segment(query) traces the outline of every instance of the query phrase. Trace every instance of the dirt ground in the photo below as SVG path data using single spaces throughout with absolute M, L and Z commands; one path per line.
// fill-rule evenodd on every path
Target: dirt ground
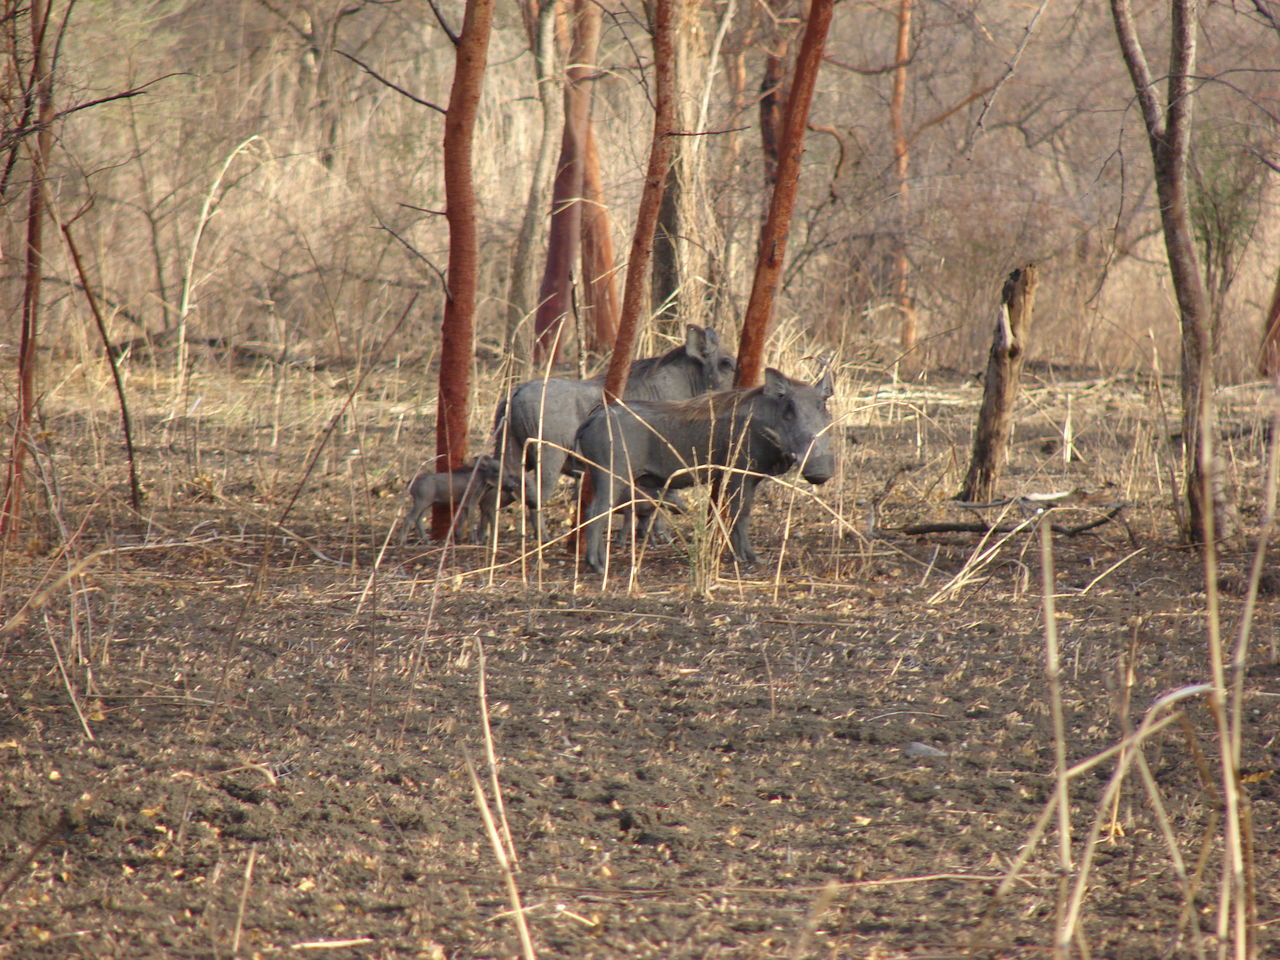
M 130 514 L 111 394 L 72 370 L 45 399 L 45 450 L 35 460 L 39 505 L 30 543 L 4 554 L 0 685 L 0 958 L 131 957 L 489 958 L 521 955 L 509 889 L 485 821 L 507 823 L 523 912 L 538 956 L 585 958 L 1047 958 L 1059 913 L 1090 853 L 1076 950 L 1116 960 L 1215 953 L 1223 849 L 1217 739 L 1205 696 L 1187 692 L 1182 715 L 1142 749 L 1162 810 L 1133 766 L 1114 803 L 1098 805 L 1118 763 L 1113 754 L 1071 780 L 1071 872 L 1061 871 L 1056 818 L 1000 896 L 1054 789 L 1055 748 L 1048 690 L 1039 539 L 1034 526 L 988 538 L 966 531 L 906 534 L 909 524 L 990 521 L 953 504 L 981 387 L 960 377 L 897 387 L 873 373 L 846 373 L 838 400 L 841 476 L 817 491 L 771 484 L 752 524 L 762 569 L 690 563 L 691 518 L 676 518 L 676 543 L 650 546 L 635 577 L 620 545 L 609 584 L 578 571 L 562 546 L 538 558 L 520 545 L 515 515 L 504 514 L 498 549 L 391 543 L 401 489 L 427 447 L 433 409 L 398 369 L 377 370 L 344 409 L 351 376 L 200 368 L 181 416 L 169 415 L 167 385 L 140 372 L 132 385 L 147 501 L 142 519 Z M 1055 536 L 1056 600 L 1068 764 L 1107 750 L 1165 694 L 1208 680 L 1205 573 L 1197 556 L 1179 549 L 1169 503 L 1161 392 L 1140 379 L 1032 370 L 1005 488 L 1009 493 L 1076 491 L 1053 518 L 1063 531 L 1124 510 L 1092 531 Z M 1265 590 L 1255 613 L 1242 713 L 1257 957 L 1280 956 L 1280 821 L 1276 778 L 1280 706 L 1276 599 Z M 1257 529 L 1265 454 L 1261 390 L 1224 393 L 1226 450 L 1248 530 Z M 1222 557 L 1221 621 L 1226 644 L 1236 642 L 1247 554 Z M 331 419 L 337 424 L 301 488 L 309 453 Z M 1065 424 L 1078 455 L 1062 454 Z

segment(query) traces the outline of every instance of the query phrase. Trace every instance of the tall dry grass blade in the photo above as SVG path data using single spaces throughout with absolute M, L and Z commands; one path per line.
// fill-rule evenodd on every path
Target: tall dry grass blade
M 477 692 L 487 761 L 489 766 L 490 786 L 494 796 L 494 804 L 497 809 L 501 836 L 513 869 L 518 869 L 518 859 L 505 810 L 505 806 L 498 776 L 498 761 L 494 744 L 487 700 L 486 657 L 483 643 L 479 637 L 474 638 L 477 654 Z
M 1124 738 L 1111 752 L 1120 753 L 1120 758 L 1102 795 L 1097 802 L 1095 815 L 1088 834 L 1082 846 L 1080 860 L 1074 872 L 1074 881 L 1068 906 L 1055 934 L 1055 951 L 1061 947 L 1067 947 L 1076 940 L 1085 896 L 1099 839 L 1104 829 L 1110 808 L 1128 772 L 1133 757 L 1147 739 L 1180 717 L 1179 711 L 1158 721 L 1157 717 L 1164 711 L 1186 699 L 1212 693 L 1213 687 L 1209 683 L 1183 687 L 1161 697 L 1148 709 L 1143 722 L 1133 736 Z M 1083 765 L 1077 764 L 1073 771 Z
M 177 357 L 175 373 L 175 386 L 171 419 L 176 419 L 179 406 L 186 394 L 186 376 L 188 352 L 187 325 L 195 284 L 194 276 L 200 243 L 214 211 L 215 197 L 228 170 L 236 157 L 254 143 L 263 139 L 260 135 L 255 134 L 241 142 L 228 154 L 204 197 L 185 264 L 177 320 Z
M 250 850 L 244 873 L 244 877 L 238 906 L 237 915 L 233 936 L 231 952 L 233 958 L 239 956 L 240 943 L 243 929 L 243 925 L 257 852 L 257 848 L 255 847 Z
M 56 641 L 54 627 L 49 621 L 47 613 L 44 614 L 49 643 L 55 659 L 62 684 L 79 722 L 86 739 L 93 742 L 96 738 L 80 705 L 80 698 L 77 693 L 75 685 L 68 673 L 64 659 Z
M 1222 641 L 1218 591 L 1217 538 L 1215 511 L 1215 462 L 1211 430 L 1202 428 L 1199 432 L 1199 470 L 1201 485 L 1201 517 L 1204 533 L 1202 552 L 1206 594 L 1206 627 L 1209 663 L 1213 692 L 1210 698 L 1210 707 L 1214 717 L 1219 749 L 1219 760 L 1225 828 L 1219 917 L 1217 927 L 1220 957 L 1225 957 L 1229 945 L 1235 960 L 1247 960 L 1253 953 L 1248 918 L 1252 910 L 1248 905 L 1247 890 L 1252 886 L 1245 881 L 1241 813 L 1242 797 L 1239 787 L 1236 736 L 1231 720 L 1236 710 L 1226 679 L 1226 654 Z M 1200 424 L 1210 424 L 1212 399 L 1206 390 L 1201 390 Z
M 1140 777 L 1148 796 L 1161 835 L 1168 850 L 1170 860 L 1182 891 L 1183 903 L 1171 948 L 1175 947 L 1185 920 L 1196 913 L 1195 902 L 1196 885 L 1188 875 L 1178 842 L 1158 785 L 1143 754 L 1139 749 L 1135 755 Z M 1203 937 L 1198 922 L 1192 922 L 1190 926 L 1196 956 L 1202 960 L 1204 953 Z
M 993 544 L 987 545 L 997 531 L 997 527 L 1014 505 L 1012 500 L 1003 509 L 980 539 L 969 559 L 947 582 L 925 601 L 929 606 L 954 598 L 961 590 L 975 579 L 979 572 L 992 562 L 1006 543 L 1017 535 L 1037 522 L 1037 516 L 1028 517 L 1016 525 Z
M 1067 770 L 1066 737 L 1061 694 L 1061 670 L 1056 620 L 1054 559 L 1051 527 L 1046 512 L 1041 514 L 1040 527 L 1043 609 L 1047 674 L 1055 758 L 1055 791 L 1057 795 L 1058 833 L 1058 855 L 1060 874 L 1057 911 L 1059 926 L 1054 946 L 1054 958 L 1067 959 L 1073 931 L 1064 929 L 1061 925 L 1065 903 L 1066 883 L 1073 869 L 1071 847 L 1071 811 Z
M 1267 548 L 1276 522 L 1277 487 L 1280 483 L 1280 386 L 1272 401 L 1276 406 L 1270 421 L 1268 461 L 1260 526 L 1258 531 L 1232 665 L 1231 693 L 1232 697 L 1231 721 L 1233 762 L 1238 771 L 1241 764 L 1244 695 L 1243 684 L 1247 664 L 1248 648 L 1256 610 L 1258 589 L 1266 559 Z M 1275 663 L 1277 634 L 1273 632 L 1271 658 Z
M 465 765 L 472 785 L 477 807 L 483 822 L 487 836 L 503 877 L 514 923 L 517 928 L 524 960 L 537 960 L 514 872 L 488 804 L 480 781 L 469 753 L 464 747 L 463 751 Z
M 791 951 L 791 960 L 800 960 L 809 955 L 810 944 L 823 916 L 830 907 L 842 887 L 838 882 L 833 880 L 828 882 L 815 897 L 811 904 L 806 922 L 795 942 Z
M 996 890 L 972 941 L 974 948 L 994 917 L 994 912 L 1019 878 L 1045 833 L 1056 811 L 1059 800 L 1056 790 L 1046 802 L 1022 849 L 1008 869 Z M 1145 724 L 1142 728 L 1108 748 L 1072 766 L 1067 772 L 1067 779 L 1072 780 L 1092 770 L 1114 757 L 1120 756 L 1122 761 L 1134 745 L 1154 736 L 1185 717 L 1181 712 L 1176 712 Z M 1161 700 L 1155 706 L 1165 705 L 1165 701 L 1175 702 L 1186 697 L 1207 692 L 1207 684 L 1179 689 Z

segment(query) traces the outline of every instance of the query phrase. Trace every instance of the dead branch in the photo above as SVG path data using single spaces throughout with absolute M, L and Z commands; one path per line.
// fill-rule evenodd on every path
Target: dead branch
M 912 524 L 890 531 L 912 536 L 946 533 L 1000 534 L 1013 532 L 1017 525 L 1012 524 L 989 524 L 978 521 L 971 522 L 947 522 Z M 1050 528 L 1057 536 L 1074 537 L 1099 527 L 1117 518 L 1129 503 L 1119 503 L 1112 506 L 1104 516 L 1084 523 L 1068 526 L 1053 523 Z

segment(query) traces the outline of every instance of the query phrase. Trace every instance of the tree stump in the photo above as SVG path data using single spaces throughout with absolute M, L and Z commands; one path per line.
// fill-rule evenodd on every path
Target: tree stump
M 1012 271 L 1004 285 L 1001 304 L 985 378 L 984 395 L 976 429 L 970 465 L 957 499 L 968 502 L 985 502 L 993 499 L 995 487 L 1006 458 L 1011 431 L 1013 411 L 1029 340 L 1038 276 L 1034 264 Z

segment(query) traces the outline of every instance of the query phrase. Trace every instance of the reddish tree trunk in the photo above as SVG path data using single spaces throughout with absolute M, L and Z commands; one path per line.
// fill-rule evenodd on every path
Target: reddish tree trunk
M 798 179 L 804 133 L 835 0 L 813 0 L 797 60 L 792 88 L 779 145 L 777 178 L 760 244 L 754 283 L 744 319 L 738 355 L 737 382 L 739 386 L 754 386 L 761 377 L 764 346 L 784 257 Z
M 539 9 L 534 34 L 529 40 L 534 57 L 535 75 L 542 120 L 538 148 L 520 228 L 511 252 L 506 341 L 509 346 L 514 346 L 517 332 L 526 318 L 534 312 L 533 291 L 537 280 L 533 254 L 548 204 L 555 153 L 554 135 L 564 125 L 560 116 L 561 103 L 558 92 L 552 89 L 551 80 L 555 60 L 560 0 L 538 0 Z M 522 12 L 528 4 L 522 4 Z
M 609 403 L 621 397 L 625 389 L 640 316 L 645 303 L 648 287 L 646 275 L 651 259 L 654 238 L 671 151 L 670 138 L 675 118 L 674 89 L 674 0 L 655 0 L 654 17 L 655 115 L 649 160 L 642 191 L 628 263 L 619 326 L 605 379 L 605 398 Z
M 52 144 L 51 125 L 53 121 L 53 80 L 45 49 L 45 40 L 50 8 L 45 0 L 32 0 L 28 9 L 31 43 L 30 89 L 34 89 L 37 103 L 36 118 L 39 130 L 34 139 L 26 223 L 25 269 L 18 367 L 16 406 L 5 496 L 0 509 L 0 537 L 11 543 L 16 539 L 20 525 L 25 473 L 25 461 L 35 397 L 35 378 L 40 289 L 43 270 L 43 223 L 45 216 L 44 184 L 47 160 Z
M 655 0 L 653 22 L 655 120 L 648 166 L 642 190 L 629 257 L 618 329 L 605 376 L 604 392 L 605 402 L 616 402 L 625 392 L 640 316 L 645 304 L 648 287 L 646 274 L 652 257 L 654 239 L 671 152 L 669 138 L 675 122 L 674 33 L 674 0 Z M 578 516 L 580 525 L 592 493 L 590 474 L 585 473 L 579 488 Z M 576 547 L 582 548 L 582 538 L 577 538 Z
M 614 252 L 609 214 L 604 202 L 602 180 L 593 126 L 588 123 L 583 157 L 584 175 L 583 195 L 585 200 L 582 223 L 581 252 L 583 286 L 588 317 L 586 332 L 589 348 L 598 351 L 610 349 L 616 337 L 619 311 Z
M 447 218 L 450 234 L 450 249 L 447 279 L 448 287 L 443 318 L 437 420 L 437 471 L 460 468 L 467 450 L 468 404 L 472 358 L 478 257 L 474 186 L 472 176 L 472 136 L 481 93 L 495 0 L 467 0 L 462 30 L 456 45 L 455 73 L 444 127 L 443 152 Z M 453 521 L 453 510 L 448 506 L 435 506 L 432 516 L 432 537 L 438 539 L 445 538 Z
M 595 73 L 594 64 L 601 26 L 601 9 L 591 0 L 576 0 L 573 40 L 566 72 L 564 131 L 553 191 L 547 258 L 535 318 L 534 358 L 541 363 L 558 360 L 563 321 L 570 307 L 571 267 L 577 255 L 582 229 L 583 157 L 590 118 L 591 91 Z

